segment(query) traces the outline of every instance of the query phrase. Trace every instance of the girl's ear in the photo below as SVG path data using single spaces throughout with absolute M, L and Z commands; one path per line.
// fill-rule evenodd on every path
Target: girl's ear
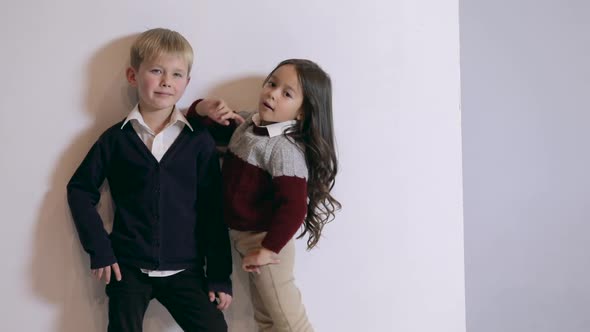
M 128 81 L 131 86 L 136 87 L 137 85 L 136 72 L 134 68 L 130 67 L 128 67 L 126 71 L 126 76 Z
M 304 112 L 303 108 L 300 108 L 298 112 L 298 114 L 297 114 L 295 119 L 299 121 L 303 120 L 304 116 Z

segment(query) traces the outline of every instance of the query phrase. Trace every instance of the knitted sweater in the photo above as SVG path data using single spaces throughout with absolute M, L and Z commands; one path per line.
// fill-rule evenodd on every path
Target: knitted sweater
M 191 121 L 192 131 L 186 126 L 159 163 L 130 125 L 121 128 L 122 122 L 115 125 L 102 134 L 68 183 L 68 200 L 76 227 L 83 246 L 91 257 L 91 268 L 96 269 L 117 262 L 151 270 L 167 270 L 193 268 L 202 268 L 206 261 L 209 289 L 231 293 L 230 275 L 232 267 L 228 233 L 222 218 L 221 178 L 215 144 L 208 132 L 195 121 Z M 100 198 L 99 188 L 106 177 L 116 207 L 112 234 L 107 234 L 95 207 Z
M 308 174 L 303 147 L 276 129 L 276 125 L 285 127 L 285 124 L 273 124 L 274 128 L 257 126 L 257 113 L 249 114 L 242 125 L 225 127 L 213 124 L 209 119 L 199 117 L 194 110 L 195 102 L 189 110 L 188 117 L 198 117 L 209 129 L 217 141 L 227 141 L 227 136 L 231 136 L 222 166 L 224 208 L 224 219 L 230 228 L 242 231 L 268 232 L 262 243 L 263 247 L 278 253 L 295 234 L 303 223 L 307 210 L 307 180 Z

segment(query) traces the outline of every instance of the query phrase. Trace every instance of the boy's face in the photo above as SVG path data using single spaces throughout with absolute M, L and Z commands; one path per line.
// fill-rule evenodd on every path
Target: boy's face
M 265 83 L 261 91 L 258 110 L 260 119 L 266 122 L 282 122 L 290 120 L 300 119 L 302 115 L 303 92 L 301 88 L 296 70 L 294 65 L 283 65 L 274 71 L 274 72 Z
M 131 67 L 127 69 L 127 79 L 132 86 L 137 88 L 140 108 L 141 112 L 152 112 L 162 110 L 171 110 L 182 96 L 190 80 L 188 73 L 188 65 L 186 61 L 182 56 L 173 54 L 165 54 L 152 60 L 147 60 L 141 63 L 137 70 Z

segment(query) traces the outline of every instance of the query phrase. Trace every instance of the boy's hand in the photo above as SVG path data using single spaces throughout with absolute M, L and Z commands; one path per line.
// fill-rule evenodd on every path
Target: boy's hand
M 236 121 L 238 125 L 245 121 L 242 117 L 233 111 L 223 100 L 219 99 L 204 99 L 196 105 L 196 111 L 198 115 L 202 116 L 206 116 L 218 123 L 225 126 L 229 125 L 229 120 L 232 119 Z
M 242 265 L 243 270 L 247 272 L 251 272 L 260 273 L 260 267 L 270 264 L 279 264 L 280 262 L 278 255 L 272 251 L 265 248 L 261 248 L 251 252 L 243 258 Z
M 104 280 L 106 284 L 110 284 L 111 275 L 111 271 L 115 272 L 115 277 L 117 281 L 121 281 L 122 277 L 118 264 L 119 263 L 117 263 L 112 264 L 112 265 L 97 269 L 93 269 L 92 274 L 99 280 L 101 280 L 104 276 Z
M 224 310 L 228 308 L 232 301 L 232 296 L 223 292 L 217 292 L 218 297 L 219 301 L 217 307 L 220 310 Z M 209 298 L 210 302 L 211 302 L 215 301 L 216 295 L 215 297 L 215 292 L 211 291 L 209 293 Z

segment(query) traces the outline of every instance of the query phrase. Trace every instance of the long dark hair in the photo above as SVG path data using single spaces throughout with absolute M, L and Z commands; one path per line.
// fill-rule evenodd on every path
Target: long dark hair
M 309 233 L 307 244 L 308 250 L 316 246 L 319 240 L 324 226 L 334 219 L 335 211 L 341 208 L 341 205 L 330 193 L 334 185 L 338 167 L 334 141 L 334 135 L 332 113 L 332 92 L 330 76 L 315 63 L 309 60 L 301 59 L 290 59 L 280 62 L 275 69 L 270 73 L 265 81 L 280 67 L 286 65 L 294 65 L 303 93 L 303 119 L 297 122 L 296 129 L 287 134 L 305 147 L 305 157 L 308 170 L 308 200 L 307 213 L 304 223 L 304 228 L 298 239 Z

